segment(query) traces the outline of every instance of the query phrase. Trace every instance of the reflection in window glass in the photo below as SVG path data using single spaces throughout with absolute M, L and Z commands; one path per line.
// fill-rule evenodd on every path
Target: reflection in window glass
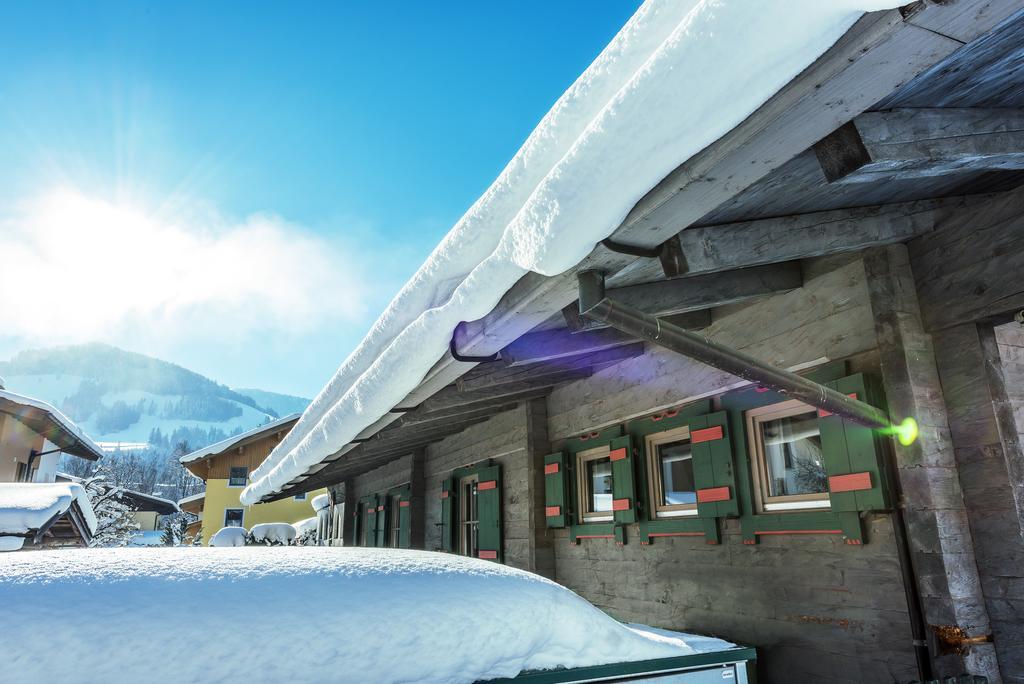
M 695 504 L 697 500 L 694 480 L 691 447 L 687 440 L 657 445 L 658 460 L 662 477 L 662 485 L 663 489 L 661 505 L 678 505 Z
M 243 516 L 244 512 L 243 509 L 226 509 L 225 512 L 224 527 L 241 527 L 243 523 Z
M 586 465 L 588 479 L 590 490 L 590 512 L 601 512 L 612 511 L 612 464 L 608 458 L 589 460 Z
M 811 411 L 760 423 L 768 475 L 766 483 L 769 497 L 824 493 L 828 491 L 827 476 L 823 460 L 822 447 L 816 412 Z

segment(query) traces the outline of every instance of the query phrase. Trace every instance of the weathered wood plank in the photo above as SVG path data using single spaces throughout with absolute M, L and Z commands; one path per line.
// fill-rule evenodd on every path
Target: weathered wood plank
M 814 150 L 828 182 L 857 183 L 874 183 L 892 180 L 926 177 L 981 170 L 1018 170 L 1024 167 L 1024 111 L 1019 109 L 963 108 L 902 109 L 862 114 L 816 143 Z
M 501 350 L 502 359 L 512 366 L 549 361 L 591 353 L 610 348 L 625 346 L 636 342 L 635 338 L 610 328 L 577 334 L 565 329 L 547 330 L 529 333 L 520 336 Z
M 636 343 L 560 360 L 556 363 L 542 363 L 511 366 L 495 364 L 481 364 L 457 380 L 455 385 L 461 391 L 470 391 L 495 387 L 511 383 L 515 383 L 558 376 L 557 382 L 568 381 L 574 378 L 588 377 L 595 367 L 603 367 L 643 354 L 643 342 Z
M 606 293 L 609 298 L 659 317 L 670 316 L 732 304 L 767 295 L 787 292 L 800 287 L 803 281 L 799 262 L 793 261 L 765 266 L 760 266 L 633 285 L 608 288 Z
M 986 196 L 969 196 L 827 211 L 687 229 L 679 233 L 678 238 L 687 262 L 690 275 L 702 274 L 857 251 L 872 247 L 902 242 L 929 233 L 937 223 L 959 209 L 980 205 L 992 198 Z M 640 259 L 623 271 L 609 283 L 640 282 L 659 277 L 660 268 L 655 260 Z

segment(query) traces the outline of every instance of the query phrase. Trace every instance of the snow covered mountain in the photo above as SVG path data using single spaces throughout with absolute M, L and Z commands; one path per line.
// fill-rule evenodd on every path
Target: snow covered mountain
M 88 344 L 24 351 L 0 365 L 0 372 L 8 389 L 47 401 L 65 412 L 98 442 L 147 443 L 157 447 L 167 447 L 184 440 L 196 448 L 244 431 L 276 417 L 303 410 L 310 400 L 259 390 L 234 390 L 178 365 L 104 344 Z

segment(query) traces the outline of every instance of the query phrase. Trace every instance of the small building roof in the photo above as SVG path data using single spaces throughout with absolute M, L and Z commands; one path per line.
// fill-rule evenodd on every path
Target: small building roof
M 118 497 L 131 504 L 135 511 L 148 511 L 155 512 L 161 515 L 169 515 L 175 513 L 180 512 L 180 508 L 176 502 L 153 495 L 127 489 L 123 489 Z
M 196 514 L 201 512 L 205 498 L 205 492 L 200 492 L 200 493 L 185 497 L 178 501 L 178 506 L 180 510 Z
M 77 425 L 57 409 L 45 402 L 6 390 L 0 389 L 0 412 L 10 415 L 60 448 L 63 452 L 94 461 L 103 456 L 103 450 Z
M 299 418 L 301 414 L 295 413 L 259 426 L 248 431 L 213 444 L 180 457 L 180 462 L 185 464 L 216 456 L 233 448 L 243 446 L 247 443 L 257 440 L 271 433 L 285 429 L 290 429 Z

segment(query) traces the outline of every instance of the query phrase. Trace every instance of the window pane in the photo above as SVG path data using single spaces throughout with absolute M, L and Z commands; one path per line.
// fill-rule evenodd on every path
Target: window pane
M 827 493 L 828 489 L 816 412 L 812 410 L 804 413 L 761 423 L 761 430 L 765 453 L 765 463 L 768 475 L 767 487 L 769 496 L 776 496 Z
M 696 492 L 694 480 L 691 448 L 688 440 L 659 445 L 657 448 L 662 480 L 663 493 L 661 505 L 683 505 L 696 503 Z
M 224 527 L 242 527 L 243 509 L 227 509 L 225 512 L 225 518 Z
M 247 467 L 242 467 L 231 467 L 229 477 L 229 486 L 245 486 L 248 472 Z
M 587 477 L 590 489 L 590 512 L 601 512 L 612 511 L 612 464 L 608 458 L 589 460 L 586 465 Z

